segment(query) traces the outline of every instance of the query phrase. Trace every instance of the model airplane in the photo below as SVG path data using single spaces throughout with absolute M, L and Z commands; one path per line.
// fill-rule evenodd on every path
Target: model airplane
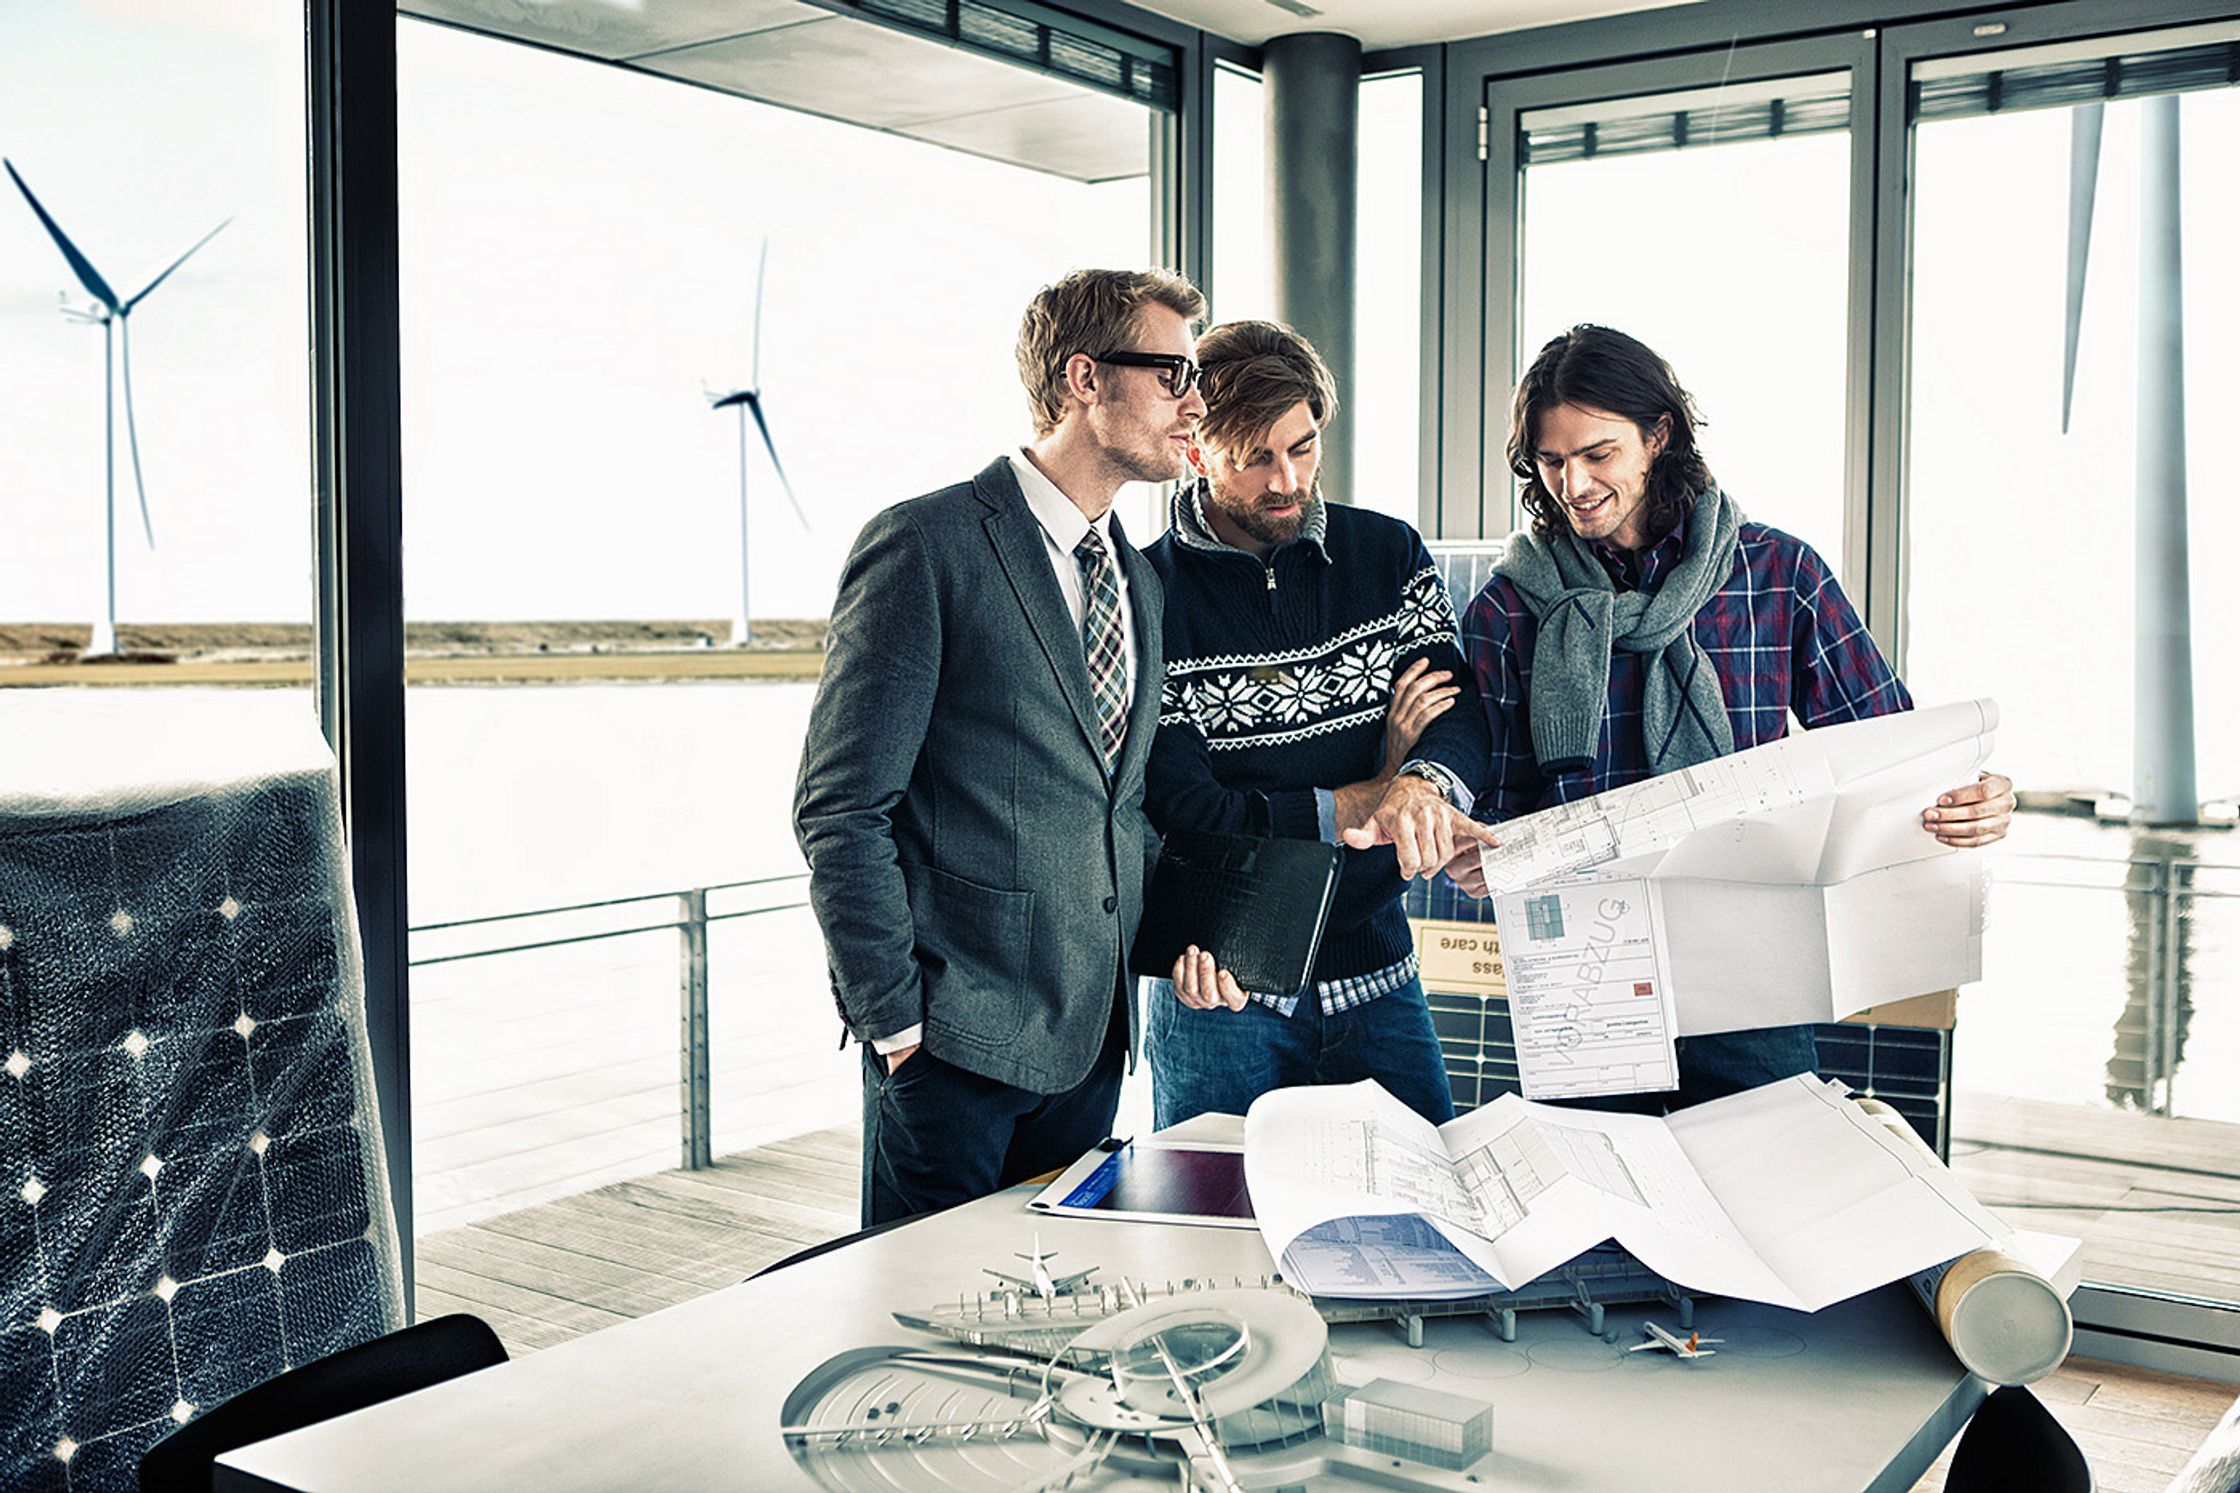
M 1715 1351 L 1706 1344 L 1722 1343 L 1722 1339 L 1702 1337 L 1700 1333 L 1692 1332 L 1684 1339 L 1654 1322 L 1645 1320 L 1642 1325 L 1650 1340 L 1630 1346 L 1629 1352 L 1665 1350 L 1671 1352 L 1676 1358 L 1687 1361 L 1715 1356 Z
M 1032 1253 L 1018 1253 L 1014 1257 L 1030 1262 L 1031 1276 L 1014 1275 L 986 1266 L 985 1272 L 1008 1284 L 1033 1293 L 1046 1302 L 1071 1293 L 1083 1286 L 1098 1268 L 1094 1266 L 1059 1277 L 1052 1277 L 1046 1262 L 1055 1257 L 1056 1251 L 1045 1252 L 1041 1249 L 1037 1232 Z

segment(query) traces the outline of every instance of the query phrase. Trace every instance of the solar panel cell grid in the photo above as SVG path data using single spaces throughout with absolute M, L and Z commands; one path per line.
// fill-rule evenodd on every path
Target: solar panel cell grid
M 331 774 L 301 771 L 207 790 L 105 819 L 96 806 L 16 814 L 0 801 L 0 1488 L 131 1489 L 145 1447 L 195 1414 L 289 1367 L 371 1338 L 401 1322 L 395 1241 L 387 1213 Z

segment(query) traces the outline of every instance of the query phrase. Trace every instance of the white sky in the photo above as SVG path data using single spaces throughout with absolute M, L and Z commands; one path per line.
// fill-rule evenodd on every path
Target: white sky
M 814 531 L 800 530 L 758 454 L 753 467 L 755 612 L 821 614 L 848 542 L 877 507 L 968 474 L 1027 429 L 1009 349 L 1017 313 L 1034 287 L 1079 264 L 1143 263 L 1149 250 L 1146 181 L 1089 187 L 773 108 L 407 21 L 399 25 L 407 610 L 418 619 L 728 615 L 737 577 L 735 425 L 706 411 L 700 386 L 745 380 L 756 246 L 772 241 L 763 359 L 767 407 Z M 135 316 L 140 428 L 160 549 L 147 551 L 123 486 L 118 563 L 123 619 L 304 619 L 310 608 L 300 12 L 292 0 L 217 0 L 190 8 L 139 0 L 10 0 L 0 11 L 0 146 L 112 282 L 128 292 L 228 212 L 237 220 Z M 2129 756 L 2131 358 L 2137 106 L 2110 112 L 2075 435 L 2056 433 L 2067 120 L 2051 111 L 1925 127 L 1917 168 L 1911 683 L 1924 698 L 1996 692 L 2013 721 L 2001 759 L 2027 781 L 2123 783 Z M 1529 180 L 1526 347 L 1578 318 L 1627 326 L 1672 358 L 1708 413 L 1707 451 L 1744 511 L 1804 534 L 1840 564 L 1844 143 L 1831 136 L 1536 169 Z M 100 605 L 101 335 L 55 315 L 67 268 L 10 187 L 0 194 L 0 618 L 84 620 Z M 2204 791 L 2240 789 L 2240 709 L 2213 688 L 2240 605 L 2207 571 L 2240 537 L 2240 504 L 2208 453 L 2240 387 L 2223 350 L 2240 321 L 2240 218 L 2220 187 L 2240 141 L 2240 93 L 2185 98 L 2195 611 Z M 1373 86 L 1364 108 L 1359 483 L 1367 506 L 1412 512 L 1415 426 L 1413 84 Z M 1256 85 L 1223 85 L 1217 316 L 1264 312 Z M 1677 195 L 1701 210 L 1654 236 Z M 1140 497 L 1122 516 L 1144 534 Z

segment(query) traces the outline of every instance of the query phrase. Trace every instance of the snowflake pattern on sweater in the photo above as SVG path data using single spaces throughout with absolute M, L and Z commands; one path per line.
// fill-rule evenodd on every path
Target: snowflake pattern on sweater
M 1410 651 L 1431 644 L 1459 645 L 1459 620 L 1435 568 L 1426 567 L 1410 577 L 1395 610 L 1360 624 L 1319 646 L 1254 655 L 1227 655 L 1170 663 L 1162 692 L 1160 726 L 1188 725 L 1199 731 L 1214 752 L 1288 744 L 1382 719 L 1391 699 L 1395 660 Z

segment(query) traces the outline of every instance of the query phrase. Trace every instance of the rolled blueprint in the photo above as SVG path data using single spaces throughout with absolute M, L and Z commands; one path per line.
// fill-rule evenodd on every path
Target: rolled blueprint
M 2023 1385 L 2044 1377 L 2066 1358 L 2073 1340 L 2073 1320 L 2067 1302 L 2053 1284 L 2023 1261 L 1997 1248 L 1983 1248 L 1913 1275 L 1910 1282 L 1965 1368 L 1996 1386 Z M 1857 1099 L 1859 1106 L 1922 1152 L 1935 1155 L 1900 1113 L 1878 1100 Z

